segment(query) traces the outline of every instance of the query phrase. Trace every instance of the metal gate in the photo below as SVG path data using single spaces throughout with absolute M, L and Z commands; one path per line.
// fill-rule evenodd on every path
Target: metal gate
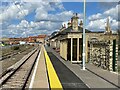
M 90 57 L 90 61 L 89 62 L 93 63 L 95 65 L 104 69 L 110 70 L 109 69 L 109 67 L 110 63 L 109 65 L 110 61 L 109 63 L 110 55 L 110 47 L 109 49 L 110 42 L 109 41 L 105 41 L 91 40 L 90 42 L 89 40 L 90 48 L 90 55 L 89 53 Z

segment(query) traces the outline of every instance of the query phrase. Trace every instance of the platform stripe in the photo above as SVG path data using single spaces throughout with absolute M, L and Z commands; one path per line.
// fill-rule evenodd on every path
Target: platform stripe
M 41 51 L 40 52 L 38 56 L 37 61 L 35 65 L 34 71 L 32 77 L 29 87 L 29 90 L 32 90 L 33 85 L 36 73 L 38 65 L 40 59 Z
M 47 53 L 44 47 L 44 53 L 46 61 L 48 74 L 49 80 L 49 82 L 51 90 L 57 88 L 60 90 L 63 90 L 62 85 L 60 81 L 54 68 Z

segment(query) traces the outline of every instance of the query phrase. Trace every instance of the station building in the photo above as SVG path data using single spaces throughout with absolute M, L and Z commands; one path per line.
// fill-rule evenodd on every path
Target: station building
M 85 43 L 86 51 L 85 55 L 86 57 L 86 62 L 89 63 L 89 62 L 94 63 L 94 64 L 102 67 L 103 68 L 110 70 L 116 70 L 117 65 L 118 61 L 117 57 L 118 53 L 118 42 L 117 44 L 118 38 L 118 33 L 112 33 L 109 22 L 109 17 L 107 20 L 107 24 L 105 28 L 105 31 L 91 31 L 87 29 L 85 29 L 86 37 L 86 45 Z M 67 28 L 64 24 L 61 29 L 57 32 L 52 33 L 50 37 L 48 38 L 48 42 L 49 46 L 53 48 L 58 51 L 59 51 L 60 55 L 64 60 L 71 61 L 73 63 L 82 63 L 82 59 L 83 43 L 83 23 L 81 20 L 79 24 L 78 21 L 79 18 L 77 14 L 74 14 L 70 21 L 68 22 L 68 26 Z

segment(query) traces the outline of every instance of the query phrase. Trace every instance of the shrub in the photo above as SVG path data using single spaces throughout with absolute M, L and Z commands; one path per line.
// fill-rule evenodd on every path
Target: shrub
M 19 50 L 19 46 L 14 46 L 13 45 L 12 50 Z

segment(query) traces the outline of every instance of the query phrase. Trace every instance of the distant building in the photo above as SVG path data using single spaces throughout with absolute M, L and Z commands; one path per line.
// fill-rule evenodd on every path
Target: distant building
M 24 42 L 29 43 L 35 43 L 39 42 L 44 43 L 45 41 L 45 39 L 47 35 L 39 35 L 37 36 L 31 36 L 23 38 L 22 37 L 18 38 L 8 38 L 9 45 L 10 44 L 20 44 Z
M 5 44 L 9 44 L 9 38 L 0 38 L 0 42 L 4 43 Z
M 24 41 L 19 41 L 19 44 L 22 45 L 26 44 L 26 42 Z
M 47 35 L 38 35 L 38 38 L 35 40 L 38 42 L 45 43 L 45 39 Z
M 79 25 L 78 22 L 79 16 L 78 18 L 77 14 L 74 14 L 70 21 L 68 22 L 68 26 L 67 28 L 63 26 L 62 27 L 59 31 L 52 34 L 51 35 L 48 39 L 49 45 L 53 48 L 59 50 L 60 56 L 64 59 L 72 62 L 73 63 L 81 63 L 82 61 L 82 57 L 83 43 L 83 35 L 82 37 L 83 29 L 83 23 L 81 20 Z M 118 54 L 117 51 L 117 49 L 116 41 L 118 41 L 118 34 L 113 34 L 110 28 L 109 19 L 108 17 L 107 22 L 107 24 L 105 28 L 105 31 L 92 31 L 85 29 L 86 35 L 86 55 L 85 53 L 86 58 L 86 62 L 99 63 L 101 67 L 103 65 L 100 63 L 104 63 L 104 67 L 107 67 L 107 69 L 111 69 L 113 67 L 112 63 L 113 61 L 113 57 L 110 57 L 114 54 L 112 53 L 116 53 L 116 58 Z M 117 57 L 116 59 L 114 64 L 116 65 L 117 61 Z M 116 46 L 116 47 L 113 47 L 113 42 Z M 115 51 L 112 49 L 112 48 L 116 48 Z M 114 51 L 110 53 L 109 50 L 110 50 Z M 108 64 L 105 63 L 110 62 L 109 63 L 109 66 L 107 66 Z M 97 61 L 100 60 L 102 61 Z M 114 43 L 113 41 L 114 39 Z M 94 56 L 95 55 L 97 56 Z M 105 61 L 106 59 L 106 62 Z
M 39 35 L 37 36 L 32 36 L 28 37 L 28 39 L 29 37 L 28 42 L 36 43 L 34 42 L 45 43 L 45 39 L 47 35 Z

